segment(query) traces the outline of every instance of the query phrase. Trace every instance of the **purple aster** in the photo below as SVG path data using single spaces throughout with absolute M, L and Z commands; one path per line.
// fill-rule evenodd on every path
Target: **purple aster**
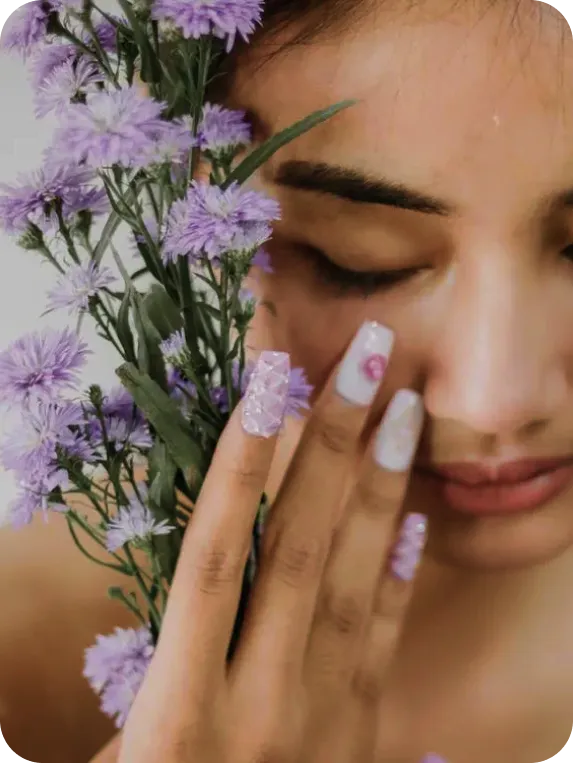
M 78 56 L 78 50 L 75 45 L 68 43 L 54 43 L 45 46 L 37 51 L 33 56 L 30 63 L 31 82 L 34 89 L 38 89 L 42 84 L 52 73 L 56 69 L 63 64 L 69 61 L 76 60 Z
M 0 401 L 15 403 L 29 403 L 35 400 L 49 402 L 57 397 L 61 391 L 76 386 L 79 380 L 77 375 L 84 365 L 89 352 L 86 344 L 71 329 L 57 330 L 48 328 L 41 331 L 27 334 L 14 341 L 0 355 Z
M 266 249 L 259 248 L 254 255 L 251 262 L 251 266 L 259 268 L 264 272 L 270 274 L 274 273 L 274 270 L 271 264 L 271 259 L 270 255 Z
M 71 313 L 79 313 L 89 309 L 89 298 L 98 294 L 100 290 L 110 285 L 115 279 L 113 274 L 108 268 L 101 268 L 91 261 L 87 266 L 83 265 L 72 265 L 59 280 L 57 284 L 48 294 L 48 310 L 66 308 Z
M 187 360 L 189 353 L 184 332 L 182 329 L 171 334 L 168 338 L 161 342 L 160 349 L 165 360 L 176 365 L 181 365 Z
M 195 385 L 190 381 L 183 377 L 181 373 L 176 368 L 169 368 L 167 375 L 167 381 L 170 397 L 179 403 L 184 414 L 187 415 L 189 411 L 189 400 L 197 398 L 197 390 Z
M 164 128 L 159 140 L 152 146 L 148 158 L 147 163 L 152 164 L 173 164 L 178 165 L 183 164 L 187 165 L 189 152 L 196 142 L 191 130 L 189 126 L 185 120 L 177 120 L 164 123 Z
M 104 213 L 108 208 L 108 200 L 104 190 L 94 186 L 95 174 L 85 168 L 66 166 L 57 167 L 46 165 L 41 169 L 29 175 L 20 175 L 16 185 L 0 184 L 0 190 L 4 195 L 0 196 L 0 225 L 9 233 L 24 233 L 30 224 L 36 224 L 43 232 L 57 228 L 56 203 L 61 204 L 63 218 L 66 223 L 70 223 L 79 212 L 88 210 L 95 214 Z
M 112 21 L 107 18 L 105 18 L 95 24 L 94 29 L 100 44 L 105 51 L 109 53 L 115 53 L 117 49 L 117 41 L 118 27 L 123 26 L 129 26 L 125 20 L 115 16 L 111 16 Z M 86 43 L 92 38 L 87 38 Z
M 169 213 L 163 247 L 163 258 L 166 262 L 175 260 L 178 256 L 187 255 L 195 259 L 205 256 L 217 262 L 224 252 L 244 251 L 245 247 L 256 248 L 271 236 L 270 222 L 280 218 L 280 209 L 277 202 L 257 192 L 243 189 L 235 182 L 226 191 L 217 186 L 193 181 L 185 198 L 174 203 Z
M 110 552 L 115 552 L 129 542 L 137 546 L 141 546 L 150 542 L 153 536 L 167 535 L 176 529 L 165 520 L 157 521 L 149 509 L 136 495 L 130 499 L 129 505 L 120 507 L 116 517 L 108 523 L 106 546 Z M 145 486 L 139 486 L 140 495 L 145 499 Z
M 136 409 L 134 400 L 128 390 L 118 384 L 103 396 L 102 411 L 103 415 L 111 417 L 115 416 L 130 422 L 139 417 L 143 420 L 140 411 Z
M 171 22 L 182 31 L 184 37 L 197 39 L 202 36 L 211 35 L 227 40 L 226 49 L 228 53 L 232 48 L 238 34 L 245 42 L 261 21 L 263 0 L 154 0 L 152 16 L 157 20 L 165 20 Z
M 84 96 L 89 92 L 96 92 L 102 80 L 102 76 L 95 65 L 82 56 L 76 63 L 73 59 L 65 62 L 53 70 L 39 87 L 35 97 L 35 114 L 38 119 L 52 112 L 57 115 L 61 115 L 69 107 L 71 103 Z
M 13 12 L 3 26 L 0 41 L 0 47 L 22 53 L 25 57 L 29 55 L 31 51 L 46 40 L 48 23 L 51 14 L 57 11 L 60 2 L 52 0 L 35 0 L 23 5 Z
M 83 674 L 93 689 L 101 698 L 101 710 L 110 717 L 115 718 L 117 727 L 121 728 L 124 724 L 135 697 L 141 686 L 154 652 L 151 634 L 147 628 L 133 629 L 116 628 L 112 635 L 104 636 L 97 636 L 95 644 L 86 650 Z
M 224 386 L 216 386 L 210 390 L 210 397 L 212 401 L 219 409 L 223 413 L 227 413 L 229 410 L 229 398 L 227 390 Z
M 197 131 L 197 143 L 201 149 L 214 155 L 220 156 L 232 151 L 240 146 L 247 146 L 251 140 L 251 127 L 245 120 L 245 111 L 230 110 L 218 105 L 206 103 L 203 108 L 202 118 Z
M 50 472 L 35 475 L 31 478 L 22 480 L 19 485 L 20 489 L 19 493 L 9 506 L 9 515 L 12 526 L 17 529 L 29 524 L 38 511 L 46 512 L 50 510 L 62 511 L 68 509 L 64 504 L 52 504 L 49 499 L 50 494 L 57 488 L 66 489 L 69 484 L 68 474 L 63 470 L 55 469 Z
M 149 449 L 153 444 L 153 440 L 148 425 L 144 422 L 138 422 L 135 420 L 130 422 L 118 417 L 106 417 L 105 422 L 106 436 L 108 441 L 114 444 L 117 450 L 121 450 L 130 447 L 141 449 Z
M 82 427 L 84 423 L 84 415 L 80 405 L 68 401 L 53 403 L 34 403 L 26 413 L 17 429 L 8 436 L 0 448 L 1 463 L 5 469 L 14 471 L 22 476 L 34 479 L 39 475 L 46 474 L 57 468 L 57 447 L 70 445 L 73 451 L 73 455 L 77 455 L 77 447 L 81 445 L 77 435 L 73 435 L 69 427 Z
M 84 163 L 96 170 L 114 165 L 138 168 L 146 166 L 169 127 L 169 123 L 159 118 L 165 105 L 146 96 L 135 86 L 118 90 L 87 95 L 87 103 L 74 104 L 68 108 L 62 118 L 61 126 L 57 129 L 52 150 L 55 155 L 77 163 Z

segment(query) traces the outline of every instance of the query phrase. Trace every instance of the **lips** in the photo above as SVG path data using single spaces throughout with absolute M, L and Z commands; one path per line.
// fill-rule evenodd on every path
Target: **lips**
M 443 465 L 421 469 L 421 472 L 433 480 L 444 501 L 450 508 L 465 513 L 489 515 L 515 513 L 534 510 L 556 497 L 573 481 L 573 457 L 565 458 L 533 459 L 493 464 L 470 462 Z

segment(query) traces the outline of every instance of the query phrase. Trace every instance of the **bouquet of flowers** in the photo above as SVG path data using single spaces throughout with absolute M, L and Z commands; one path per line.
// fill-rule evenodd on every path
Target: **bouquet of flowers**
M 108 595 L 122 601 L 141 622 L 140 629 L 117 629 L 86 650 L 85 675 L 101 698 L 102 709 L 121 726 L 140 685 L 158 637 L 183 536 L 220 435 L 246 387 L 252 367 L 246 358 L 245 340 L 257 299 L 243 284 L 252 267 L 272 269 L 263 248 L 280 213 L 276 201 L 242 186 L 277 149 L 348 105 L 347 101 L 312 115 L 259 146 L 250 146 L 250 129 L 244 114 L 207 101 L 210 87 L 238 35 L 246 42 L 263 18 L 262 0 L 118 0 L 118 14 L 108 13 L 91 0 L 36 0 L 21 7 L 3 28 L 2 47 L 19 52 L 30 65 L 37 117 L 53 113 L 59 121 L 41 169 L 0 190 L 0 226 L 18 237 L 20 245 L 57 269 L 60 281 L 47 297 L 47 310 L 66 309 L 75 320 L 66 330 L 44 329 L 21 337 L 0 353 L 0 401 L 21 408 L 20 427 L 5 438 L 0 458 L 18 481 L 19 495 L 9 509 L 14 526 L 27 525 L 36 513 L 64 512 L 73 542 L 89 559 L 126 575 L 126 586 L 112 588 Z M 106 391 L 96 384 L 81 392 L 80 374 L 89 350 L 80 333 L 86 315 L 118 353 L 119 387 Z M 267 502 L 263 494 L 244 580 L 244 591 L 231 648 L 236 641 L 257 562 L 258 545 Z M 302 369 L 292 369 L 288 411 L 296 416 L 305 406 L 311 389 Z M 132 241 L 127 254 L 117 242 L 117 234 L 127 228 Z M 78 508 L 78 495 L 89 502 L 91 513 Z M 145 464 L 144 479 L 139 478 L 137 465 Z M 198 167 L 207 168 L 198 181 Z

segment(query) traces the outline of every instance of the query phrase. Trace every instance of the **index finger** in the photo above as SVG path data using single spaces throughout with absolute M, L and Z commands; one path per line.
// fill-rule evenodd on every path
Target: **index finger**
M 226 655 L 238 605 L 245 566 L 251 545 L 253 527 L 272 461 L 277 437 L 283 422 L 289 386 L 290 361 L 287 353 L 265 351 L 260 356 L 251 377 L 244 399 L 233 413 L 219 442 L 187 530 L 172 587 L 154 663 L 162 664 L 161 671 L 169 671 L 174 665 L 179 676 L 188 665 L 194 685 L 203 678 L 212 683 L 217 674 L 224 676 Z M 183 682 L 190 681 L 190 676 L 184 675 Z

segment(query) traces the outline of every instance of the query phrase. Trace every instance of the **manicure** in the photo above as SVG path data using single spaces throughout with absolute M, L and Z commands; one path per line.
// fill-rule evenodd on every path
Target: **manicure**
M 421 396 L 412 390 L 404 389 L 398 391 L 390 402 L 376 438 L 374 449 L 374 456 L 378 464 L 388 470 L 399 472 L 406 471 L 410 466 L 416 451 L 424 419 L 424 409 Z
M 394 548 L 391 559 L 391 566 L 392 572 L 396 578 L 408 582 L 413 580 L 421 559 L 427 536 L 427 519 L 423 514 L 411 513 L 405 519 L 397 542 Z
M 373 401 L 384 376 L 394 341 L 394 331 L 376 322 L 366 322 L 360 328 L 346 353 L 339 370 L 336 382 L 336 390 L 338 394 L 350 403 L 361 406 L 369 406 Z
M 290 366 L 290 358 L 287 353 L 270 351 L 263 351 L 259 357 L 249 381 L 242 405 L 241 421 L 244 431 L 252 435 L 268 438 L 274 435 L 281 429 L 285 413 L 289 388 Z

